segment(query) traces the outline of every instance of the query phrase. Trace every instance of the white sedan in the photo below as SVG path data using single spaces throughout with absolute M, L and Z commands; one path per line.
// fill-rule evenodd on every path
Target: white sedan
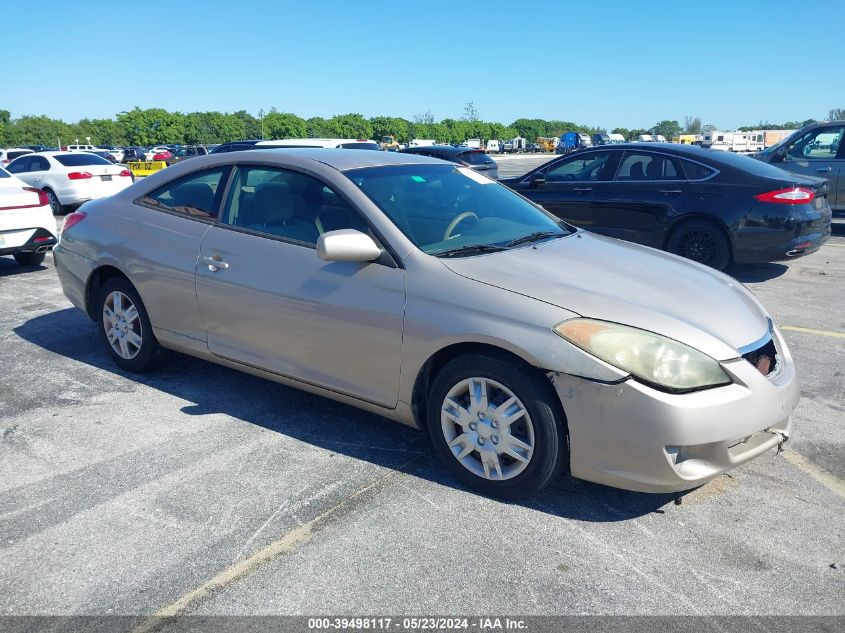
M 12 255 L 21 265 L 37 265 L 43 262 L 46 253 L 57 241 L 55 236 L 56 224 L 52 214 L 47 196 L 44 192 L 30 187 L 24 182 L 0 168 L 0 255 Z
M 7 171 L 19 178 L 30 186 L 44 191 L 54 214 L 60 214 L 68 207 L 76 206 L 88 200 L 108 197 L 122 190 L 132 184 L 133 180 L 131 172 L 123 166 L 113 164 L 105 159 L 93 154 L 82 152 L 41 152 L 18 157 L 6 167 Z

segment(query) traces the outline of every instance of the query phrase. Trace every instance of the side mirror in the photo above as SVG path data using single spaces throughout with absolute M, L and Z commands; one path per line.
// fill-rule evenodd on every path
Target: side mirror
M 539 172 L 531 176 L 530 181 L 529 181 L 532 187 L 537 187 L 542 185 L 546 183 L 546 178 L 545 173 Z
M 329 261 L 369 262 L 379 258 L 381 254 L 381 249 L 368 235 L 353 229 L 342 229 L 324 233 L 319 236 L 317 244 L 317 254 L 322 260 Z

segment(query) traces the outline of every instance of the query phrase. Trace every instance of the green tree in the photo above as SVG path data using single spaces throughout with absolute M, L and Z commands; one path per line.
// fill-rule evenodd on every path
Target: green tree
M 435 122 L 434 117 L 430 109 L 423 113 L 419 113 L 415 114 L 413 118 L 415 123 L 432 124 Z
M 695 117 L 687 116 L 684 123 L 684 131 L 688 134 L 700 134 L 702 129 L 702 122 L 700 117 L 696 116 Z
M 163 109 L 157 108 L 143 110 L 135 106 L 133 110 L 117 114 L 117 122 L 123 129 L 127 142 L 132 145 L 150 145 L 158 143 L 184 143 L 185 127 L 185 116 L 180 113 L 171 113 Z
M 319 117 L 311 117 L 306 122 L 306 129 L 308 138 L 324 138 L 329 136 L 326 119 Z
M 10 125 L 11 115 L 9 111 L 7 110 L 0 109 L 0 145 L 8 145 L 8 136 L 10 132 Z
M 370 122 L 361 115 L 356 113 L 348 113 L 350 114 L 337 115 L 333 117 L 326 122 L 327 131 L 329 132 L 328 136 L 335 138 L 353 138 L 370 139 L 373 135 L 373 127 Z
M 272 111 L 264 117 L 264 132 L 266 137 L 272 139 L 299 138 L 305 138 L 307 134 L 307 125 L 305 120 L 295 114 L 289 113 L 283 113 Z
M 407 142 L 409 131 L 409 122 L 402 118 L 382 116 L 370 118 L 369 121 L 372 127 L 372 134 L 374 139 L 380 142 L 384 136 L 391 135 L 395 137 L 398 142 Z
M 677 136 L 682 132 L 682 128 L 678 121 L 672 120 L 664 120 L 659 122 L 652 128 L 653 134 L 664 136 L 667 140 L 671 140 L 673 137 Z
M 468 101 L 465 105 L 464 110 L 464 114 L 463 119 L 472 122 L 476 122 L 480 120 L 477 108 L 475 106 L 473 101 Z
M 230 115 L 240 120 L 243 127 L 243 136 L 240 138 L 249 139 L 259 139 L 262 137 L 261 122 L 255 117 L 244 110 L 240 110 Z M 233 138 L 228 140 L 238 140 Z

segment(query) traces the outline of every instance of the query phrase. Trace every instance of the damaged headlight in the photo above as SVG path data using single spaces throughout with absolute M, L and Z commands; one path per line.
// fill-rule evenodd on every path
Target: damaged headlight
M 606 362 L 631 374 L 642 381 L 674 391 L 681 392 L 727 384 L 733 382 L 717 361 L 701 352 L 682 343 L 645 330 L 610 322 L 590 319 L 578 318 L 559 323 L 553 330 L 566 340 Z

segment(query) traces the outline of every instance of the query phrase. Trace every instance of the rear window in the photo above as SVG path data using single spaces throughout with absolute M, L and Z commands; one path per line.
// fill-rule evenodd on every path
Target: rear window
M 65 166 L 71 167 L 93 165 L 112 165 L 109 161 L 94 154 L 84 153 L 79 153 L 77 154 L 59 155 L 54 157 L 59 163 Z
M 24 151 L 8 151 L 7 156 L 8 160 L 12 160 L 21 156 L 32 153 L 34 153 L 30 150 L 26 150 Z
M 377 143 L 359 142 L 355 143 L 345 143 L 338 146 L 339 148 L 350 149 L 378 150 L 380 149 Z
M 496 162 L 485 153 L 480 151 L 475 151 L 473 152 L 465 152 L 458 154 L 457 158 L 471 165 L 483 165 Z
M 769 178 L 783 179 L 784 175 L 784 171 L 780 168 L 748 156 L 716 150 L 703 150 L 718 155 L 714 162 L 727 164 L 728 166 L 745 171 L 757 176 Z

